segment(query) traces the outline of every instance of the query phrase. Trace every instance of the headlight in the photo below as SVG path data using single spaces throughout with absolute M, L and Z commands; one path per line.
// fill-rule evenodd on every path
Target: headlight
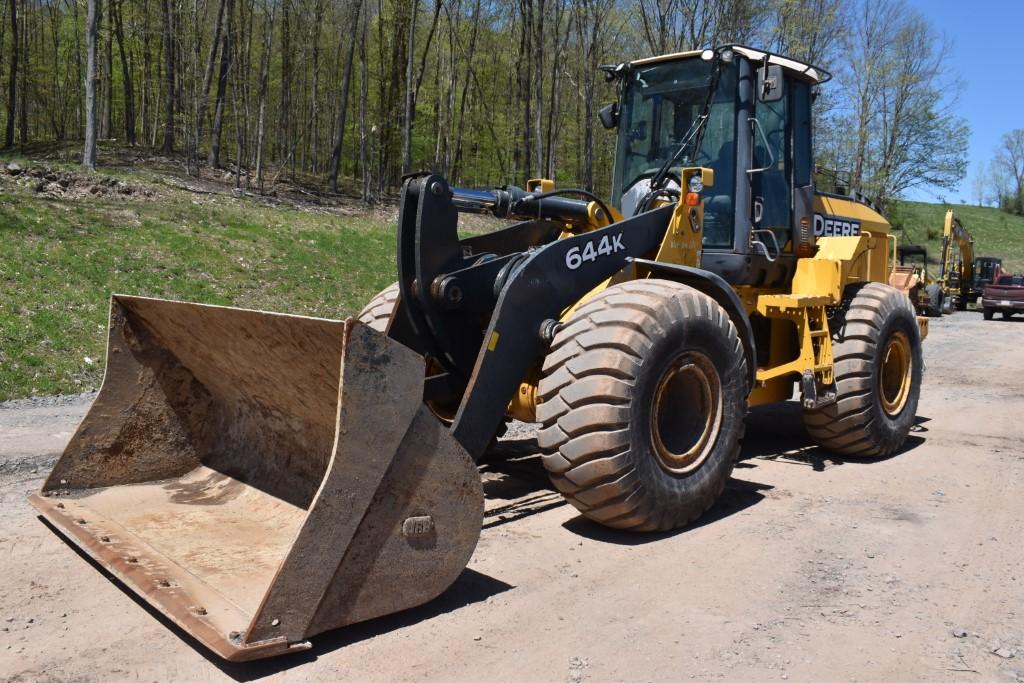
M 699 193 L 703 190 L 703 186 L 700 174 L 694 174 L 689 178 L 688 185 L 688 191 L 694 193 Z

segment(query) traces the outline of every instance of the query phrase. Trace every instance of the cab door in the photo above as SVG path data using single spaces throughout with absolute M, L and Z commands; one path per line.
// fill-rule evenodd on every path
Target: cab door
M 760 241 L 771 257 L 777 257 L 779 253 L 793 253 L 792 239 L 795 226 L 812 226 L 813 188 L 811 178 L 812 174 L 810 85 L 783 75 L 781 68 L 769 66 L 767 70 L 762 67 L 758 69 L 758 90 L 753 127 L 754 144 L 751 174 L 753 241 Z

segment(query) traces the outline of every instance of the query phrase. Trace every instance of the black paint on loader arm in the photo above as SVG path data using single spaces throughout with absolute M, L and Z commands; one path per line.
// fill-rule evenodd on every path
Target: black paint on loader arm
M 427 393 L 433 384 L 464 388 L 450 432 L 475 461 L 480 459 L 503 420 L 508 405 L 524 378 L 543 356 L 548 344 L 544 329 L 558 321 L 563 312 L 599 284 L 622 270 L 630 259 L 652 253 L 662 241 L 674 208 L 669 205 L 587 233 L 561 239 L 550 229 L 539 228 L 536 221 L 517 224 L 490 237 L 489 244 L 502 246 L 505 255 L 477 253 L 472 247 L 486 242 L 478 237 L 459 242 L 457 234 L 457 210 L 452 200 L 453 192 L 444 179 L 434 174 L 408 177 L 403 188 L 399 224 L 398 267 L 402 304 L 389 329 L 389 336 L 435 360 L 445 372 L 427 380 Z M 515 245 L 516 238 L 533 244 Z M 490 319 L 484 329 L 480 321 Z M 542 238 L 552 241 L 537 245 Z M 585 252 L 589 258 L 576 258 Z

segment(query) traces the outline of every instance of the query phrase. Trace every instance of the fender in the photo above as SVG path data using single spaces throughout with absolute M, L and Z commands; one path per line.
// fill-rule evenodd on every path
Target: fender
M 757 369 L 755 340 L 751 323 L 743 305 L 735 291 L 723 278 L 709 271 L 693 267 L 639 258 L 630 258 L 626 270 L 632 269 L 658 275 L 692 287 L 710 296 L 725 309 L 736 328 L 743 346 L 749 375 L 748 388 L 753 389 Z

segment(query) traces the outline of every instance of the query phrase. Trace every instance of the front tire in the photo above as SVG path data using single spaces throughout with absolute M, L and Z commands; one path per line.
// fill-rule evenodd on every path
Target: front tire
M 994 309 L 987 307 L 983 307 L 983 316 L 984 320 L 992 320 L 994 313 Z
M 819 445 L 840 455 L 874 457 L 890 455 L 902 446 L 915 420 L 923 369 L 920 334 L 913 308 L 906 296 L 894 288 L 878 283 L 869 283 L 859 287 L 847 301 L 845 308 L 830 324 L 837 391 L 837 402 L 817 409 L 803 409 L 804 424 L 810 436 Z
M 683 527 L 707 510 L 721 493 L 740 451 L 748 388 L 746 361 L 737 331 L 723 308 L 708 296 L 688 286 L 665 280 L 650 279 L 611 286 L 580 307 L 557 334 L 544 364 L 538 395 L 539 444 L 547 453 L 542 460 L 553 484 L 583 515 L 608 527 L 641 531 L 657 531 Z
M 357 316 L 358 320 L 376 331 L 384 333 L 400 296 L 399 286 L 396 281 L 380 292 L 367 303 Z
M 363 308 L 357 316 L 358 320 L 377 332 L 386 333 L 388 324 L 400 298 L 399 284 L 395 282 L 374 296 Z M 451 426 L 459 406 L 459 400 L 445 401 L 428 401 L 427 405 L 435 415 L 446 425 Z M 427 369 L 428 376 L 441 372 L 432 360 L 428 360 Z M 499 437 L 505 433 L 507 427 L 504 422 L 499 428 L 495 438 Z

